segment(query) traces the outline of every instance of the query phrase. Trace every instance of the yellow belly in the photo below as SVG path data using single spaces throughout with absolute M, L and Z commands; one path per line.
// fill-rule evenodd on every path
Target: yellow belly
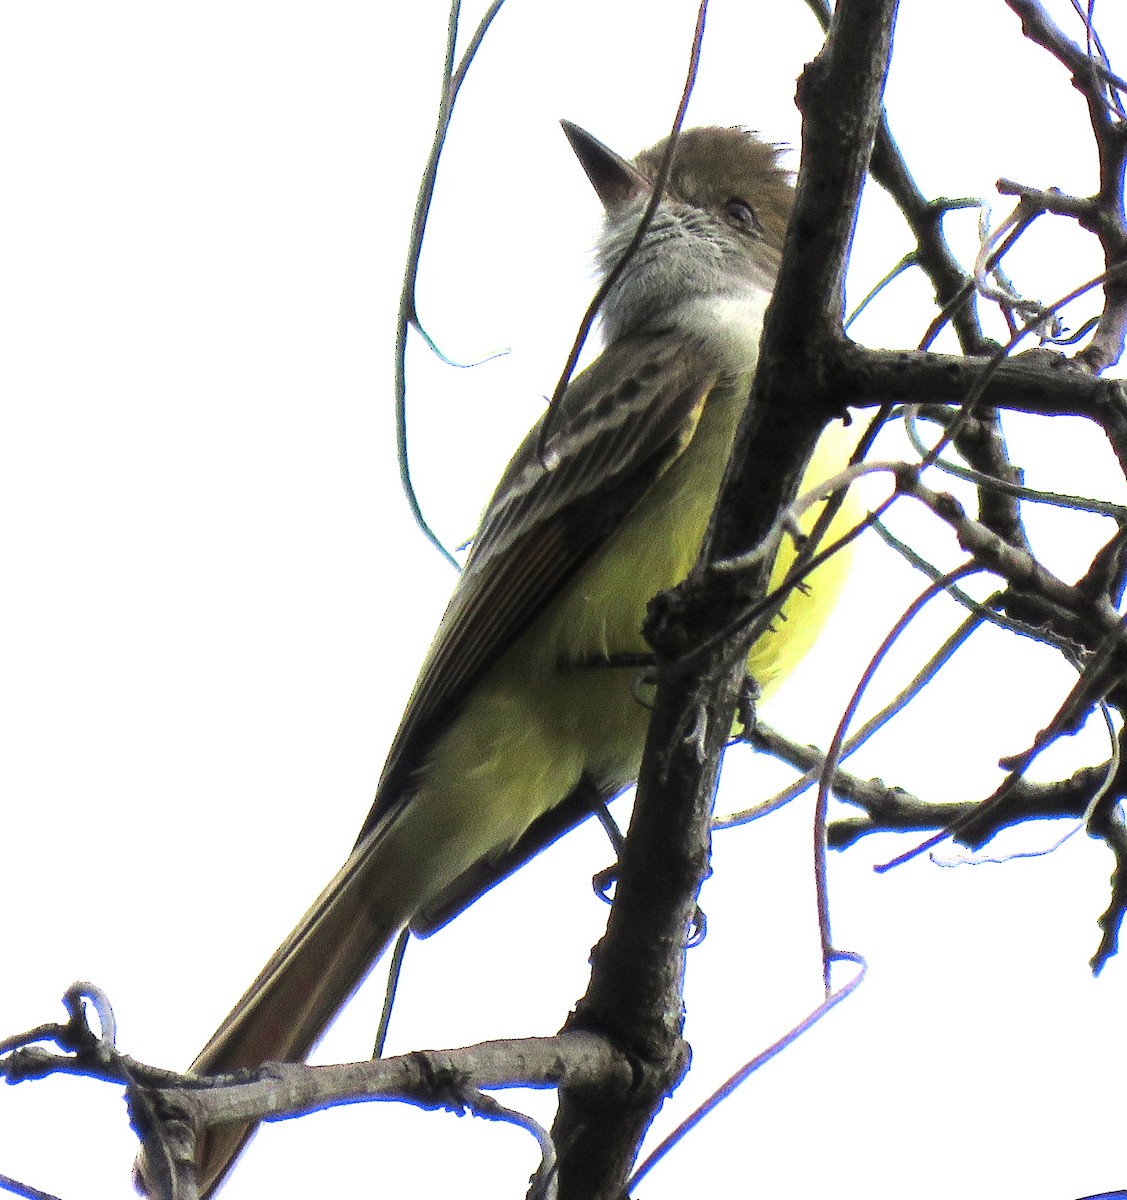
M 640 630 L 649 598 L 683 579 L 694 563 L 709 518 L 731 442 L 733 415 L 706 411 L 693 441 L 562 597 L 527 630 L 473 692 L 449 729 L 439 738 L 393 836 L 420 874 L 417 885 L 436 894 L 477 859 L 511 845 L 536 818 L 567 796 L 585 772 L 613 789 L 635 781 L 645 740 L 648 710 L 636 695 L 639 668 L 590 665 L 592 659 L 648 651 Z M 805 592 L 794 591 L 771 629 L 756 642 L 749 655 L 749 669 L 766 691 L 780 681 L 810 647 L 835 601 L 848 567 L 846 555 L 838 555 L 812 573 Z M 816 484 L 839 468 L 850 449 L 839 427 L 822 440 L 805 481 Z M 779 582 L 795 556 L 788 542 L 774 567 L 773 582 Z M 818 506 L 805 513 L 802 527 L 809 529 L 817 517 Z M 851 519 L 845 510 L 834 523 L 838 533 Z

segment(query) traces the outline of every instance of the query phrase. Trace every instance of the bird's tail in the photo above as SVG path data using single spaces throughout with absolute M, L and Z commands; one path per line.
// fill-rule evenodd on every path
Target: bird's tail
M 272 1061 L 303 1061 L 419 904 L 418 888 L 408 885 L 379 831 L 362 842 L 274 955 L 195 1060 L 190 1070 L 203 1075 L 226 1074 Z M 197 1168 L 200 1197 L 207 1198 L 216 1189 L 255 1130 L 256 1125 L 222 1125 L 203 1131 L 197 1144 Z M 149 1167 L 143 1156 L 138 1159 L 136 1177 L 140 1189 L 148 1192 Z

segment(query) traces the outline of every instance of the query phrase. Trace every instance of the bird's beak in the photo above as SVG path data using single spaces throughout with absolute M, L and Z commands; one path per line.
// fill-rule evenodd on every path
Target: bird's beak
M 566 120 L 561 120 L 561 126 L 589 179 L 609 214 L 640 197 L 648 197 L 652 190 L 650 182 L 632 163 L 617 154 L 578 125 Z

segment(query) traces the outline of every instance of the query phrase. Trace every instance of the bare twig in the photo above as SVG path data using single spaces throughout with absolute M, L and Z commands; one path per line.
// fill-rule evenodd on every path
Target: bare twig
M 433 197 L 439 163 L 449 129 L 457 96 L 486 33 L 505 0 L 494 0 L 480 20 L 456 70 L 453 66 L 459 24 L 460 0 L 452 0 L 449 15 L 441 94 L 435 135 L 421 181 L 412 223 L 396 328 L 394 383 L 397 453 L 402 487 L 413 516 L 422 533 L 456 569 L 460 569 L 457 562 L 430 527 L 423 514 L 411 479 L 407 438 L 406 399 L 406 351 L 408 331 L 413 327 L 420 330 L 416 300 L 417 279 L 422 246 Z
M 1019 779 L 998 804 L 986 812 L 980 799 L 950 802 L 925 801 L 895 787 L 863 787 L 839 790 L 835 782 L 835 795 L 865 811 L 865 817 L 846 817 L 833 821 L 828 828 L 831 848 L 844 849 L 864 837 L 876 833 L 953 829 L 955 840 L 971 849 L 978 849 L 1003 829 L 1032 820 L 1082 819 L 1095 790 L 1107 779 L 1106 765 L 1081 768 L 1067 779 L 1049 783 Z
M 1089 47 L 1080 48 L 1063 34 L 1038 0 L 1006 0 L 1010 8 L 1019 16 L 1025 36 L 1045 49 L 1071 72 L 1073 83 L 1085 100 L 1099 157 L 1100 177 L 1099 190 L 1089 198 L 1065 197 L 1053 191 L 1036 191 L 1000 181 L 1028 201 L 1036 200 L 1044 210 L 1072 216 L 1097 235 L 1103 249 L 1107 280 L 1104 286 L 1104 310 L 1090 344 L 1075 357 L 1078 364 L 1096 374 L 1119 361 L 1127 334 L 1127 281 L 1118 269 L 1127 262 L 1127 214 L 1124 207 L 1124 185 L 1127 174 L 1127 129 L 1120 97 L 1109 103 L 1108 89 L 1122 93 L 1127 84 L 1111 72 L 1101 46 L 1095 54 L 1089 25 Z

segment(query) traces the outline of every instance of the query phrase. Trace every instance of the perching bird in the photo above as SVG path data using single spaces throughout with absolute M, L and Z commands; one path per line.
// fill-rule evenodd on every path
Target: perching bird
M 753 378 L 764 311 L 777 273 L 793 192 L 775 148 L 739 128 L 700 128 L 681 133 L 665 192 L 641 244 L 607 297 L 601 312 L 605 349 L 532 429 L 508 465 L 483 515 L 472 549 L 415 685 L 359 838 L 346 861 L 201 1052 L 192 1069 L 203 1074 L 224 1073 L 274 1060 L 302 1061 L 404 925 L 434 925 L 433 913 L 481 890 L 474 873 L 488 869 L 516 845 L 515 862 L 590 811 L 586 795 L 612 796 L 637 780 L 649 713 L 634 693 L 647 601 L 685 578 L 696 559 Z M 597 262 L 604 275 L 620 259 L 650 198 L 665 142 L 627 162 L 575 125 L 564 123 L 565 132 L 606 209 Z M 835 598 L 844 567 L 837 557 L 817 569 L 750 653 L 749 670 L 768 687 L 805 653 Z M 198 1149 L 201 1195 L 219 1184 L 251 1131 L 239 1126 L 207 1130 Z M 807 479 L 832 473 L 816 459 Z

